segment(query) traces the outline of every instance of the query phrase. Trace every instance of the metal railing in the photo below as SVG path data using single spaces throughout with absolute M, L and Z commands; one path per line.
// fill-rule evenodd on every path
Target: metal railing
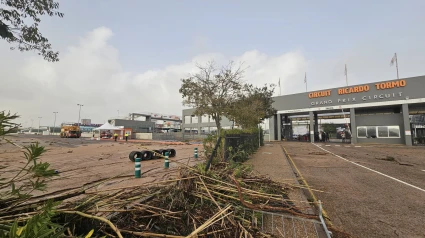
M 330 238 L 330 233 L 327 228 L 322 216 L 321 221 L 294 216 L 286 214 L 277 213 L 269 212 L 265 211 L 253 210 L 246 208 L 238 208 L 242 214 L 241 216 L 243 221 L 252 223 L 250 225 L 255 228 L 264 233 L 272 234 L 273 236 L 286 238 L 315 237 L 323 238 L 325 237 Z

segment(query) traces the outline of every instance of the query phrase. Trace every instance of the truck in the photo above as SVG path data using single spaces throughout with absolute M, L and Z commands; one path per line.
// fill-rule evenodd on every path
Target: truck
M 61 126 L 61 130 L 60 137 L 63 138 L 80 138 L 81 136 L 81 131 L 79 126 L 71 125 L 63 125 Z

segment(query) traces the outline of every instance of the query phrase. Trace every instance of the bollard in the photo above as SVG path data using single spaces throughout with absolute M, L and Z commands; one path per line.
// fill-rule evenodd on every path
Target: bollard
M 141 158 L 136 158 L 135 161 L 135 178 L 141 178 Z
M 168 169 L 169 167 L 169 152 L 165 152 L 165 155 L 164 168 Z
M 198 157 L 198 148 L 194 148 L 194 158 L 197 159 Z

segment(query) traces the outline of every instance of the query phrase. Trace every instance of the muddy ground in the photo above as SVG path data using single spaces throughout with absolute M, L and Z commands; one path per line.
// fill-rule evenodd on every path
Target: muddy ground
M 172 145 L 176 143 L 154 142 L 136 142 L 138 141 L 127 142 L 123 141 L 115 142 L 111 140 L 103 141 L 105 140 L 98 141 L 85 138 L 58 138 L 58 136 L 40 136 L 19 135 L 8 138 L 18 145 L 23 146 L 38 142 L 48 150 L 40 159 L 44 162 L 49 162 L 52 169 L 58 170 L 59 175 L 48 182 L 48 187 L 46 192 L 34 192 L 37 197 L 45 194 L 56 195 L 73 189 L 86 188 L 94 185 L 98 182 L 107 178 L 112 178 L 106 182 L 92 188 L 102 190 L 119 187 L 132 186 L 152 182 L 156 182 L 172 178 L 175 174 L 179 162 L 191 165 L 198 163 L 203 159 L 193 160 L 193 150 L 197 146 L 202 153 L 202 145 L 179 143 L 182 145 Z M 174 158 L 170 158 L 170 169 L 164 169 L 164 163 L 163 159 L 142 161 L 141 167 L 143 177 L 138 179 L 134 178 L 134 163 L 129 160 L 128 156 L 131 151 L 139 151 L 147 149 L 151 150 L 164 148 L 175 148 L 178 155 Z M 16 174 L 17 169 L 26 163 L 20 148 L 16 146 L 8 144 L 3 141 L 0 145 L 0 165 L 7 167 L 0 170 L 4 179 Z M 188 157 L 192 157 L 189 161 Z
M 321 148 L 338 155 L 348 160 L 367 167 L 420 188 L 417 189 L 346 161 L 322 150 L 318 147 L 310 143 L 285 142 L 283 144 L 305 178 L 312 187 L 324 191 L 323 193 L 315 192 L 316 196 L 323 201 L 325 209 L 332 220 L 333 224 L 356 237 L 425 237 L 425 192 L 419 189 L 425 189 L 425 148 L 417 147 L 393 146 L 389 145 L 381 146 L 373 146 L 361 145 L 361 147 L 355 147 L 351 145 L 330 145 L 320 144 Z

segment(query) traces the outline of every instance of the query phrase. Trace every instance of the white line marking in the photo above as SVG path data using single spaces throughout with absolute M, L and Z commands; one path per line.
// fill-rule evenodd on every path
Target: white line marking
M 354 146 L 357 147 L 362 147 L 360 146 Z
M 328 147 L 332 145 L 326 145 L 324 146 L 328 146 Z
M 350 146 L 343 146 L 346 147 L 352 147 Z
M 339 147 L 341 145 L 334 145 Z
M 360 167 L 364 168 L 368 170 L 376 173 L 386 177 L 394 180 L 401 183 L 411 187 L 419 190 L 423 192 L 425 192 L 425 189 L 423 189 L 414 185 L 408 183 L 398 179 L 385 174 L 378 171 L 374 170 L 362 165 L 356 163 L 342 157 L 336 154 L 326 150 L 320 147 L 319 148 L 326 152 L 335 156 L 348 162 Z M 316 145 L 315 143 L 314 145 Z

